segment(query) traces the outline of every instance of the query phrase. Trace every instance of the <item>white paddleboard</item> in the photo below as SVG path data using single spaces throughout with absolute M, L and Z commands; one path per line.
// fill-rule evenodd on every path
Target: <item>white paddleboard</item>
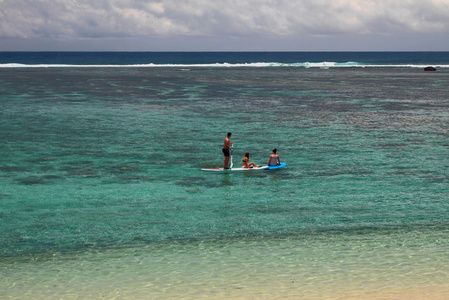
M 207 171 L 212 171 L 221 172 L 226 171 L 224 172 L 231 171 L 238 171 L 265 170 L 269 170 L 281 168 L 286 166 L 286 163 L 282 162 L 281 161 L 280 165 L 272 166 L 265 166 L 249 168 L 242 168 L 244 167 L 226 169 L 222 168 L 204 168 L 200 170 Z

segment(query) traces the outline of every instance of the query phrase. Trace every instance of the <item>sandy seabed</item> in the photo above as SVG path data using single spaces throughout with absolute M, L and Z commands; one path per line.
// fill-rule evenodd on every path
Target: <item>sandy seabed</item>
M 70 252 L 0 259 L 0 293 L 3 299 L 449 299 L 449 253 L 441 232 L 433 238 L 441 242 L 429 244 L 429 236 L 414 232 L 389 235 L 345 238 L 329 236 L 312 240 L 298 239 L 259 239 L 242 241 L 181 243 Z

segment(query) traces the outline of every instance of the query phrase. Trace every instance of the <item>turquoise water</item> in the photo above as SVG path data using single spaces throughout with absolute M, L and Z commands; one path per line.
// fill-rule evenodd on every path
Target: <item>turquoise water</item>
M 124 68 L 8 68 L 0 71 L 0 135 L 2 139 L 0 150 L 0 271 L 6 275 L 0 281 L 0 291 L 18 300 L 40 294 L 44 298 L 144 297 L 150 293 L 156 297 L 215 298 L 285 297 L 319 298 L 341 289 L 343 298 L 362 298 L 395 288 L 440 291 L 447 296 L 448 274 L 442 267 L 447 266 L 449 206 L 448 199 L 449 72 L 445 69 L 430 73 L 408 68 L 357 68 L 315 69 L 280 67 L 264 68 Z M 239 164 L 246 151 L 251 153 L 250 160 L 259 164 L 266 163 L 274 146 L 288 167 L 274 171 L 215 173 L 203 172 L 200 168 L 223 166 L 222 143 L 229 130 L 235 143 L 234 163 Z M 357 294 L 366 282 L 368 289 Z M 51 281 L 46 289 L 39 284 Z M 342 288 L 348 279 L 352 284 Z

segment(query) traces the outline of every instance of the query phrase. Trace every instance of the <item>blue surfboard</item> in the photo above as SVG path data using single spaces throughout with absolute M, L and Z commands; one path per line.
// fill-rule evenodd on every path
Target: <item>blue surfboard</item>
M 286 163 L 284 162 L 282 162 L 278 165 L 268 165 L 266 168 L 266 170 L 269 170 L 278 169 L 286 166 Z

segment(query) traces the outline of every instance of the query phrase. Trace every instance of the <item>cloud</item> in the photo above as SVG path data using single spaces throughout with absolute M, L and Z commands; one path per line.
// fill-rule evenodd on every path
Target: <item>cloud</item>
M 441 33 L 449 32 L 449 2 L 445 0 L 325 0 L 164 0 L 157 1 L 122 0 L 0 0 L 0 38 L 44 38 L 67 39 L 85 38 L 193 36 L 226 36 L 242 37 L 246 36 L 273 37 L 300 36 L 331 36 L 337 34 L 361 35 L 368 34 L 379 35 Z

